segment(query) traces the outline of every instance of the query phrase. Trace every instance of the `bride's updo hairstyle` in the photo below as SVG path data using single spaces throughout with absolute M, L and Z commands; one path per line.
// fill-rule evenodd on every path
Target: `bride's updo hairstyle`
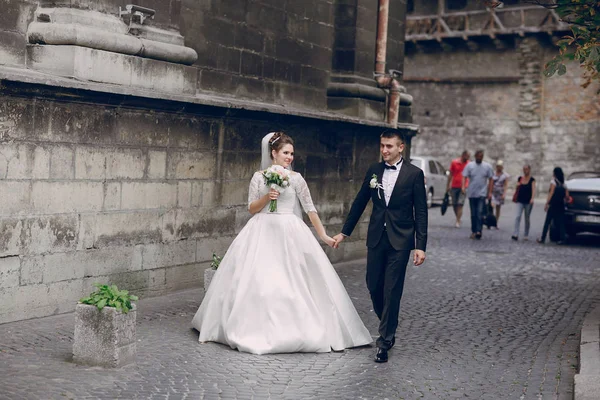
M 293 139 L 282 131 L 279 131 L 274 133 L 274 134 L 269 141 L 269 147 L 271 150 L 271 159 L 273 159 L 272 150 L 279 152 L 283 146 L 287 144 L 294 145 Z

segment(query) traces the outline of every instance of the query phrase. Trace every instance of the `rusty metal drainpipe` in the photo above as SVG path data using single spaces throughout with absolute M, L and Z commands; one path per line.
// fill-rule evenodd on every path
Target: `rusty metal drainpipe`
M 389 14 L 389 0 L 379 0 L 379 4 L 377 26 L 376 53 L 376 57 L 374 77 L 377 83 L 378 87 L 388 91 L 388 101 L 387 122 L 392 126 L 397 127 L 400 100 L 401 86 L 398 80 L 401 75 L 401 71 L 391 70 L 387 73 L 385 72 L 388 28 Z

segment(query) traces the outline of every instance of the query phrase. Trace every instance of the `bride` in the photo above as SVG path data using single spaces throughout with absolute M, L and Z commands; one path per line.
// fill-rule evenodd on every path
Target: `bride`
M 299 173 L 291 172 L 288 187 L 280 193 L 266 186 L 261 170 L 252 176 L 249 192 L 248 209 L 253 216 L 232 243 L 220 264 L 201 305 L 191 323 L 199 332 L 199 342 L 213 341 L 229 345 L 233 349 L 256 354 L 303 352 L 326 352 L 369 344 L 373 341 L 356 311 L 344 287 L 323 250 L 308 227 L 301 218 L 300 204 L 309 217 L 319 237 L 331 247 L 336 242 L 327 235 L 314 206 L 305 180 Z M 266 170 L 271 164 L 289 168 L 294 158 L 293 140 L 283 132 L 274 132 L 264 137 L 262 151 L 263 159 L 261 167 Z M 277 199 L 276 212 L 269 212 L 269 202 Z

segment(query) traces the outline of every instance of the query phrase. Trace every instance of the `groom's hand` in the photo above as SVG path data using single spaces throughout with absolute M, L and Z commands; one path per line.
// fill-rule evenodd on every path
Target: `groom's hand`
M 341 233 L 338 234 L 333 237 L 334 241 L 335 239 L 335 243 L 333 247 L 334 248 L 338 248 L 340 243 L 345 239 L 345 236 Z
M 420 250 L 415 250 L 414 253 L 414 265 L 416 266 L 420 266 L 425 260 L 426 256 L 424 251 Z

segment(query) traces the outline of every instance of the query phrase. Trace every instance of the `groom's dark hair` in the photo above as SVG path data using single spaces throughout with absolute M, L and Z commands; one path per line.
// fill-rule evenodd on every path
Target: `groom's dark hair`
M 381 133 L 380 138 L 396 138 L 402 143 L 404 143 L 404 140 L 400 133 L 398 131 L 390 130 L 385 130 L 385 131 Z

